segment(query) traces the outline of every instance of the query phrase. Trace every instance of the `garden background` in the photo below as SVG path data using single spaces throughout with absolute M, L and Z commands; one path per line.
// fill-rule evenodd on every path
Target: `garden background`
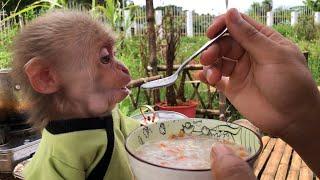
M 118 33 L 117 52 L 117 56 L 130 70 L 133 79 L 150 76 L 148 69 L 150 69 L 150 53 L 148 50 L 148 37 L 146 12 L 149 10 L 144 6 L 137 6 L 133 2 L 125 0 L 91 0 L 42 0 L 38 1 L 30 0 L 1 0 L 0 5 L 0 68 L 10 68 L 11 57 L 10 48 L 13 38 L 22 27 L 29 21 L 51 9 L 62 8 L 86 10 L 94 16 L 100 19 L 113 28 Z M 313 76 L 319 87 L 320 83 L 320 26 L 317 22 L 317 14 L 320 10 L 320 0 L 310 0 L 304 1 L 304 6 L 272 8 L 272 0 L 264 0 L 262 3 L 254 2 L 251 6 L 245 13 L 264 24 L 271 26 L 284 36 L 290 39 L 298 45 L 302 51 L 308 52 L 308 65 Z M 179 64 L 200 47 L 208 40 L 205 35 L 206 30 L 215 16 L 214 14 L 200 14 L 193 11 L 189 11 L 174 5 L 170 5 L 155 8 L 156 55 L 158 65 L 166 65 L 164 46 L 165 46 L 163 38 L 163 19 L 169 14 L 180 37 L 177 46 L 176 55 L 174 64 Z M 129 98 L 128 98 L 120 104 L 122 111 L 129 115 L 137 112 L 133 106 Z M 199 89 L 200 95 L 206 100 L 206 85 L 201 84 Z M 193 90 L 190 85 L 185 87 L 185 95 L 188 99 L 192 96 Z M 240 118 L 239 114 L 234 110 L 230 116 L 234 119 Z M 146 104 L 147 100 L 144 96 L 140 98 L 140 104 Z M 165 90 L 160 90 L 161 99 L 165 99 Z M 138 89 L 132 89 L 133 97 L 138 93 Z M 215 97 L 214 108 L 218 103 L 218 97 Z M 192 63 L 196 64 L 200 61 L 198 58 Z

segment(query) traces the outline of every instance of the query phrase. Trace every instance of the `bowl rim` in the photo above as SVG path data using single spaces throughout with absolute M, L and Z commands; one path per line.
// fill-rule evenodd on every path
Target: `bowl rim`
M 157 167 L 172 170 L 194 172 L 210 171 L 211 169 L 212 168 L 202 169 L 189 169 L 179 168 L 169 167 L 163 166 L 149 162 L 137 156 L 129 150 L 128 145 L 128 140 L 131 135 L 136 131 L 139 129 L 144 127 L 145 126 L 140 126 L 129 133 L 125 141 L 125 148 L 129 155 L 141 162 Z M 258 138 L 260 146 L 258 150 L 254 155 L 249 158 L 245 160 L 248 164 L 250 162 L 254 159 L 258 157 L 261 152 L 263 147 L 263 144 L 262 139 L 259 134 L 258 134 L 252 130 L 244 126 L 237 124 L 229 122 L 219 120 L 215 119 L 197 118 L 187 118 L 183 119 L 176 119 L 179 120 L 210 120 L 224 122 L 227 124 L 232 124 L 240 126 L 243 128 L 245 128 L 250 131 Z M 150 126 L 154 124 L 161 123 L 159 122 L 154 122 L 156 123 L 146 125 L 146 126 Z M 175 121 L 173 120 L 167 120 L 169 121 L 164 121 L 166 122 Z
M 154 112 L 157 114 L 164 113 L 169 113 L 176 114 L 182 117 L 180 118 L 183 119 L 189 118 L 187 116 L 181 113 L 173 111 L 163 110 L 159 110 Z M 140 119 L 136 119 L 136 117 L 143 116 L 139 113 L 137 114 L 135 114 L 129 117 L 135 119 L 133 120 L 141 121 Z M 145 114 L 153 114 L 150 112 L 145 112 Z M 175 119 L 175 120 L 179 120 L 177 119 L 179 118 Z M 170 120 L 172 119 L 167 119 Z

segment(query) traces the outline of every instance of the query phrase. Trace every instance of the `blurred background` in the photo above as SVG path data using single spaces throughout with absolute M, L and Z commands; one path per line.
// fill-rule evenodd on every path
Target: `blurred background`
M 195 1 L 169 0 L 158 0 L 154 1 L 148 0 L 0 0 L 0 68 L 10 68 L 11 55 L 10 46 L 15 35 L 28 22 L 44 13 L 53 9 L 77 9 L 85 11 L 104 22 L 107 26 L 111 26 L 119 35 L 117 55 L 128 67 L 134 79 L 154 76 L 159 74 L 164 76 L 171 74 L 167 67 L 168 63 L 179 64 L 207 41 L 206 30 L 211 23 L 214 17 L 225 12 L 226 6 L 238 8 L 242 12 L 247 14 L 258 21 L 277 30 L 284 36 L 296 43 L 305 54 L 311 72 L 319 86 L 320 82 L 320 0 L 225 0 L 199 0 Z M 199 102 L 198 107 L 204 111 L 212 109 L 211 115 L 219 115 L 213 110 L 219 108 L 219 97 L 211 94 L 217 90 L 213 88 L 196 82 L 197 78 L 194 74 L 198 69 L 198 58 L 191 63 L 197 67 L 192 69 L 175 85 L 176 95 L 173 99 L 195 99 Z M 150 104 L 167 99 L 166 90 L 160 90 L 156 98 L 151 92 L 143 92 L 138 88 L 132 88 L 133 93 L 126 100 L 121 103 L 121 109 L 128 115 L 134 113 L 139 104 Z M 242 116 L 230 105 L 225 107 L 232 119 L 237 119 Z M 175 48 L 172 54 L 167 54 L 168 43 L 174 43 Z M 173 42 L 167 38 L 170 33 L 174 33 L 177 41 Z M 147 12 L 151 12 L 150 17 L 153 21 L 147 24 Z M 155 30 L 148 31 L 150 24 Z

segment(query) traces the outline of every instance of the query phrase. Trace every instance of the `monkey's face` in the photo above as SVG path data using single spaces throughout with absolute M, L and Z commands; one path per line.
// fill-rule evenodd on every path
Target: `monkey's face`
M 71 68 L 71 71 L 66 69 L 63 74 L 64 74 L 62 86 L 65 94 L 69 99 L 68 101 L 72 102 L 74 108 L 73 112 L 77 111 L 82 113 L 86 112 L 84 115 L 96 116 L 112 110 L 114 108 L 115 104 L 123 100 L 129 93 L 129 90 L 125 87 L 131 80 L 128 69 L 120 62 L 116 60 L 112 46 L 109 45 L 100 47 L 92 56 L 89 56 L 85 63 L 86 65 L 79 68 Z
M 99 94 L 100 92 L 104 93 L 105 97 L 105 108 L 108 109 L 113 108 L 115 104 L 123 100 L 130 92 L 126 86 L 131 80 L 129 72 L 127 68 L 120 62 L 115 58 L 115 52 L 110 48 L 102 47 L 99 54 L 99 60 L 95 61 L 96 67 L 96 71 L 94 80 L 96 87 L 94 88 L 95 92 Z
M 50 119 L 100 116 L 114 108 L 115 104 L 121 101 L 127 96 L 129 92 L 126 86 L 130 81 L 130 76 L 126 67 L 115 59 L 114 52 L 115 36 L 112 31 L 103 24 L 95 20 L 85 13 L 79 12 L 68 12 L 62 11 L 49 13 L 39 18 L 25 27 L 16 42 L 16 49 L 14 57 L 14 68 L 20 82 L 23 83 L 25 93 L 29 96 L 31 103 L 44 107 L 33 111 L 39 114 L 44 114 L 43 117 Z

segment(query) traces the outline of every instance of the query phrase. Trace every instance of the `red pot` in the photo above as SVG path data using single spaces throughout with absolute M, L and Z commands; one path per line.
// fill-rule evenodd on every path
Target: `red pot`
M 173 111 L 181 113 L 185 115 L 190 118 L 195 118 L 196 112 L 196 108 L 198 104 L 198 102 L 191 100 L 189 100 L 189 101 L 181 103 L 176 106 L 168 106 L 166 102 L 161 102 L 156 104 L 157 108 L 158 106 L 160 110 L 162 110 Z

